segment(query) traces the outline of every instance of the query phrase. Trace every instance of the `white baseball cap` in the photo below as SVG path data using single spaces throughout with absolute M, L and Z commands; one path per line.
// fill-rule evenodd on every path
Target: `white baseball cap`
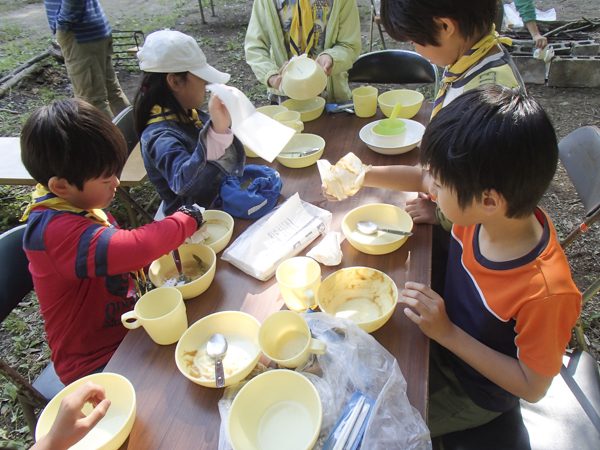
M 209 83 L 226 84 L 229 80 L 231 75 L 219 71 L 208 64 L 205 56 L 194 38 L 181 32 L 170 30 L 160 30 L 147 35 L 142 49 L 137 52 L 137 56 L 140 61 L 140 69 L 145 72 L 162 73 L 190 72 Z

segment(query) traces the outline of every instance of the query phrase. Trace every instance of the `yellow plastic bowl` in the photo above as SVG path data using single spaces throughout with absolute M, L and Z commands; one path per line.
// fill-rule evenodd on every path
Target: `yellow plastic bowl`
M 179 247 L 179 252 L 182 264 L 185 268 L 186 262 L 194 260 L 193 255 L 198 256 L 205 264 L 209 265 L 209 269 L 205 274 L 189 283 L 181 286 L 175 286 L 182 294 L 183 299 L 190 299 L 198 296 L 207 290 L 211 284 L 214 278 L 216 269 L 216 255 L 214 250 L 208 246 L 203 244 L 185 244 Z M 156 287 L 161 287 L 166 274 L 176 269 L 175 263 L 171 253 L 163 256 L 151 264 L 149 270 L 149 278 Z
M 290 110 L 300 112 L 302 122 L 306 122 L 314 120 L 321 116 L 325 107 L 326 101 L 323 97 L 316 97 L 306 100 L 301 100 L 289 99 L 282 104 Z
M 257 376 L 251 380 L 242 388 L 233 401 L 229 415 L 228 430 L 230 441 L 234 450 L 262 450 L 266 449 L 307 450 L 312 449 L 320 433 L 322 417 L 322 409 L 320 397 L 316 389 L 308 379 L 297 372 L 283 369 L 268 371 Z
M 363 330 L 370 333 L 378 329 L 386 323 L 392 315 L 397 303 L 398 295 L 397 287 L 393 280 L 386 274 L 375 269 L 364 267 L 352 267 L 337 271 L 327 277 L 320 286 L 317 297 L 318 303 L 321 310 L 334 316 L 351 319 Z
M 115 373 L 99 373 L 87 376 L 72 383 L 59 392 L 48 404 L 41 414 L 37 423 L 35 431 L 35 437 L 36 441 L 48 433 L 56 418 L 62 399 L 89 380 L 104 387 L 106 397 L 112 402 L 105 417 L 80 441 L 69 449 L 76 450 L 118 450 L 130 434 L 135 419 L 136 409 L 136 394 L 133 386 L 127 378 Z M 86 416 L 92 411 L 93 407 L 88 402 L 82 410 Z
M 307 57 L 300 57 L 291 60 L 284 70 L 282 75 L 281 88 L 288 97 L 298 100 L 306 100 L 318 96 L 325 88 L 327 84 L 327 76 L 322 67 L 313 60 Z
M 399 102 L 403 105 L 397 117 L 409 119 L 415 116 L 418 112 L 423 102 L 424 98 L 423 94 L 416 91 L 403 89 L 401 90 L 392 90 L 379 95 L 378 99 L 379 107 L 386 117 L 390 117 L 394 107 Z
M 191 375 L 191 362 L 196 362 L 197 358 L 205 354 L 206 344 L 210 337 L 217 333 L 222 334 L 228 342 L 228 350 L 223 362 L 225 373 L 225 387 L 238 382 L 245 378 L 257 364 L 260 354 L 260 349 L 258 341 L 258 332 L 260 324 L 257 319 L 250 315 L 239 311 L 225 311 L 209 315 L 192 324 L 181 337 L 176 347 L 175 354 L 176 365 L 181 373 L 191 381 L 202 386 L 215 388 L 214 369 L 206 368 L 210 376 L 201 378 Z M 197 351 L 196 356 L 189 353 Z
M 252 158 L 256 158 L 260 156 L 258 155 L 251 150 L 247 147 L 244 144 L 244 149 L 247 157 Z
M 290 168 L 301 168 L 309 166 L 315 163 L 323 154 L 325 146 L 325 141 L 322 137 L 312 134 L 304 133 L 302 134 L 295 134 L 282 150 L 280 154 L 275 158 L 283 165 Z M 293 152 L 302 152 L 316 148 L 321 149 L 315 153 L 306 156 L 302 156 L 299 154 L 289 154 Z
M 204 245 L 206 245 L 213 249 L 215 253 L 218 253 L 226 247 L 230 241 L 233 231 L 234 225 L 234 221 L 233 217 L 224 211 L 216 210 L 205 210 L 203 217 L 207 224 L 207 230 L 210 236 L 204 241 Z
M 387 204 L 371 204 L 361 206 L 347 213 L 342 222 L 342 230 L 346 238 L 355 249 L 364 253 L 374 255 L 380 255 L 390 253 L 401 247 L 409 237 L 379 231 L 369 236 L 358 231 L 356 224 L 360 221 L 370 221 L 375 223 L 381 228 L 394 229 L 408 232 L 412 231 L 413 223 L 412 219 L 408 213 L 402 209 L 396 206 Z
M 287 111 L 288 109 L 286 106 L 282 105 L 269 105 L 261 107 L 255 109 L 259 112 L 266 115 L 271 118 L 272 118 L 278 113 Z

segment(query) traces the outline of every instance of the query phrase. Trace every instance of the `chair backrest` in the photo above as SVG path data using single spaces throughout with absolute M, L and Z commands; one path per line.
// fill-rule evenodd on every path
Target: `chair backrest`
M 133 110 L 132 106 L 128 106 L 116 116 L 113 118 L 113 122 L 119 129 L 125 138 L 126 142 L 127 142 L 128 154 L 130 154 L 138 142 L 138 138 L 135 131 L 134 124 L 134 119 Z
M 438 79 L 438 75 L 436 67 L 422 56 L 415 52 L 397 49 L 391 49 L 367 53 L 360 56 L 355 61 L 353 66 L 348 72 L 348 80 L 354 82 L 377 83 L 387 84 L 390 83 L 396 84 L 419 83 L 435 83 L 437 93 Z
M 28 268 L 29 262 L 23 249 L 23 237 L 26 225 L 22 225 L 5 232 L 0 235 L 0 321 L 1 323 L 18 304 L 33 288 L 33 281 Z
M 572 132 L 561 140 L 559 144 L 559 157 L 569 176 L 584 206 L 587 215 L 591 214 L 600 207 L 600 129 L 595 126 L 584 126 Z

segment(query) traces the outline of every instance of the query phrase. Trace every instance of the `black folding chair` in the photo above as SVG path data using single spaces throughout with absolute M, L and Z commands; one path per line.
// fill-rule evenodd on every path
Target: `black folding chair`
M 435 83 L 435 93 L 437 93 L 439 83 L 437 67 L 417 53 L 411 51 L 396 49 L 389 49 L 364 54 L 358 57 L 355 61 L 352 68 L 348 72 L 348 80 L 352 82 L 391 84 L 430 83 Z
M 28 267 L 29 263 L 22 246 L 24 232 L 26 225 L 22 225 L 0 234 L 0 321 L 3 321 L 33 288 L 33 282 Z M 29 426 L 30 431 L 33 435 L 37 421 L 35 410 L 45 407 L 48 401 L 65 387 L 55 373 L 53 362 L 48 365 L 32 384 L 22 376 L 4 360 L 0 359 L 0 373 L 17 388 L 17 397 L 23 410 L 24 416 Z

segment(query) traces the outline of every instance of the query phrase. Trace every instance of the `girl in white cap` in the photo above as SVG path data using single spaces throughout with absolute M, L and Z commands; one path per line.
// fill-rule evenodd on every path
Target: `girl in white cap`
M 212 94 L 208 104 L 209 115 L 199 110 L 205 101 L 207 84 L 214 83 L 224 84 L 230 79 L 229 74 L 220 72 L 208 64 L 205 56 L 194 38 L 177 31 L 163 30 L 148 35 L 142 48 L 137 54 L 143 74 L 141 84 L 134 103 L 135 128 L 140 140 L 144 163 L 149 177 L 163 201 L 162 212 L 166 215 L 172 214 L 178 207 L 195 203 L 208 209 L 218 194 L 220 181 L 225 176 L 242 176 L 245 162 L 245 152 L 243 146 L 230 130 L 231 118 L 225 106 L 216 95 Z

